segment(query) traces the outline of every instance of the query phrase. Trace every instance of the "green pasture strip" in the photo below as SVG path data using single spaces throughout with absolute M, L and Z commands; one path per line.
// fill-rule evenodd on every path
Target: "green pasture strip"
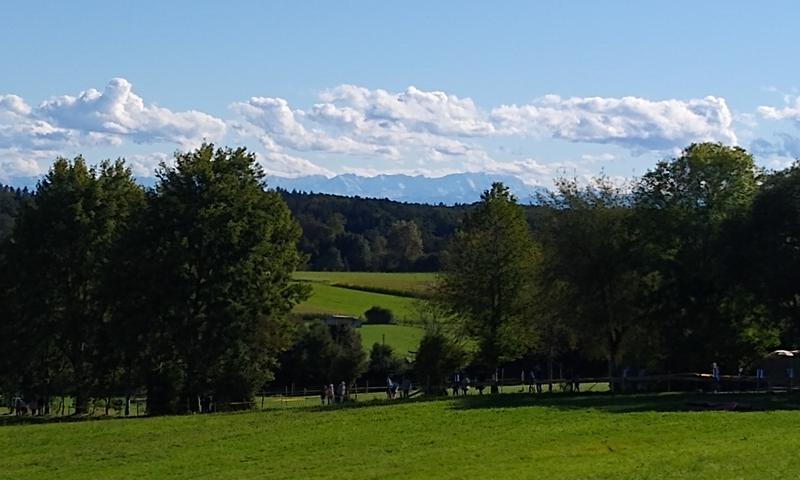
M 299 314 L 335 314 L 350 315 L 358 317 L 363 317 L 364 312 L 374 306 L 378 306 L 390 309 L 399 323 L 413 323 L 417 320 L 416 309 L 416 304 L 422 300 L 399 296 L 367 292 L 331 286 L 321 283 L 312 283 L 312 293 L 309 299 L 295 307 L 293 311 Z
M 348 288 L 374 291 L 401 294 L 405 296 L 417 296 L 424 295 L 430 288 L 436 277 L 436 273 L 395 273 L 373 272 L 314 272 L 304 271 L 295 273 L 293 277 L 297 280 L 321 283 Z
M 514 394 L 428 401 L 377 401 L 357 404 L 353 407 L 319 406 L 242 413 L 10 426 L 0 426 L 0 479 L 29 479 L 56 478 L 63 480 L 98 478 L 109 480 L 133 478 L 214 479 L 266 478 L 330 478 L 333 472 L 344 478 L 494 478 L 615 479 L 652 478 L 667 479 L 794 478 L 800 469 L 796 426 L 800 421 L 796 395 L 637 395 L 613 397 L 607 394 L 555 395 Z M 772 409 L 752 412 L 687 411 L 689 401 L 730 404 L 734 401 Z

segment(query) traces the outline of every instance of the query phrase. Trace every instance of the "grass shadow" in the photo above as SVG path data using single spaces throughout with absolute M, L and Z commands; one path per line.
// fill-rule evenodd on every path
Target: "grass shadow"
M 718 394 L 696 393 L 612 394 L 604 391 L 603 393 L 549 394 L 531 394 L 523 393 L 460 397 L 454 400 L 453 409 L 498 409 L 529 407 L 544 407 L 562 410 L 595 410 L 611 413 L 659 412 L 709 411 L 720 410 L 737 411 L 800 410 L 800 393 L 722 393 Z

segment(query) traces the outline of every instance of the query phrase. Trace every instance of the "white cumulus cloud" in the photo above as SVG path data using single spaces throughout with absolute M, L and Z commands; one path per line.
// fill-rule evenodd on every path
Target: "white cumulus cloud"
M 637 151 L 673 150 L 698 141 L 718 141 L 728 144 L 737 144 L 737 138 L 732 126 L 733 116 L 723 98 L 710 96 L 701 99 L 681 100 L 672 99 L 656 101 L 634 97 L 610 98 L 596 97 L 578 98 L 562 98 L 556 95 L 548 95 L 533 103 L 524 105 L 503 105 L 492 110 L 491 117 L 499 130 L 508 135 L 525 135 L 547 137 L 575 142 L 618 144 Z
M 122 78 L 115 78 L 108 83 L 102 92 L 95 89 L 89 89 L 76 96 L 65 95 L 43 102 L 36 110 L 37 115 L 59 127 L 86 133 L 92 133 L 130 139 L 137 143 L 175 143 L 185 147 L 191 147 L 205 140 L 214 141 L 224 137 L 226 127 L 223 121 L 205 113 L 197 111 L 174 112 L 166 108 L 146 104 L 142 98 L 134 93 L 131 83 Z

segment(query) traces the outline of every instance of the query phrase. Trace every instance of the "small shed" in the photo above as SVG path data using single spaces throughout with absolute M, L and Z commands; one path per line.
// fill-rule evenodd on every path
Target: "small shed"
M 330 327 L 341 327 L 348 326 L 352 328 L 358 328 L 362 326 L 362 321 L 358 318 L 353 316 L 341 315 L 330 315 L 324 319 L 325 323 Z
M 772 387 L 777 386 L 798 385 L 798 375 L 800 375 L 800 351 L 780 350 L 775 350 L 767 355 L 755 364 L 755 368 L 763 370 L 763 374 L 767 383 Z

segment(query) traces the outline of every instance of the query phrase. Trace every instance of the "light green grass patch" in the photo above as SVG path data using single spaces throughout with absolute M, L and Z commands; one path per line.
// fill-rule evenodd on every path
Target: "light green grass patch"
M 800 469 L 796 426 L 800 421 L 797 404 L 772 405 L 779 409 L 763 412 L 682 412 L 691 396 L 526 395 L 502 395 L 420 402 L 384 402 L 353 408 L 315 407 L 243 413 L 0 427 L 0 478 L 20 480 L 50 478 L 65 480 L 96 478 L 109 480 L 133 478 L 216 479 L 266 478 L 274 479 L 359 478 L 447 479 L 480 478 L 614 479 L 652 478 L 669 479 L 794 478 Z M 705 401 L 778 402 L 790 396 L 708 396 Z
M 295 273 L 293 277 L 297 280 L 328 284 L 335 286 L 372 289 L 379 289 L 406 295 L 424 295 L 430 288 L 436 277 L 436 273 L 395 273 L 373 272 L 316 272 L 304 271 Z
M 358 317 L 363 317 L 364 312 L 374 306 L 379 306 L 391 310 L 397 321 L 403 323 L 414 323 L 417 319 L 417 305 L 421 300 L 412 298 L 378 293 L 367 292 L 332 286 L 320 283 L 312 283 L 312 293 L 309 299 L 295 307 L 293 311 L 300 314 L 335 314 L 350 315 Z
M 403 358 L 409 355 L 409 352 L 416 352 L 418 345 L 423 333 L 422 329 L 418 327 L 403 325 L 364 325 L 358 330 L 362 338 L 362 344 L 367 352 L 369 351 L 375 343 L 385 343 L 391 346 L 396 356 Z

